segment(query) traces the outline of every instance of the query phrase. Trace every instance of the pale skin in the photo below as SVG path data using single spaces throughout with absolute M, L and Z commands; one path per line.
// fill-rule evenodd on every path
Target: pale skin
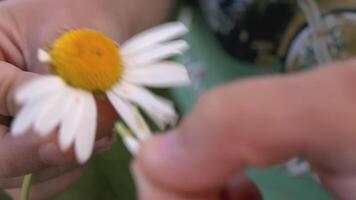
M 165 135 L 154 137 L 144 144 L 132 165 L 138 188 L 138 197 L 142 200 L 170 200 L 261 199 L 258 190 L 248 178 L 242 176 L 244 169 L 248 166 L 262 168 L 285 161 L 295 156 L 303 156 L 311 162 L 326 189 L 339 200 L 352 200 L 356 195 L 356 136 L 355 129 L 356 109 L 355 105 L 356 99 L 356 61 L 352 60 L 333 64 L 313 71 L 294 75 L 265 77 L 240 81 L 216 88 L 204 95 L 187 118 L 175 129 Z M 13 99 L 13 93 L 17 87 L 38 74 L 47 73 L 49 68 L 41 65 L 36 59 L 36 48 L 45 47 L 65 29 L 82 27 L 95 29 L 105 33 L 119 42 L 144 29 L 164 20 L 174 2 L 167 0 L 126 0 L 63 0 L 59 1 L 47 0 L 5 0 L 0 3 L 0 56 L 1 60 L 0 89 L 0 114 L 4 116 L 13 116 L 18 108 Z M 37 175 L 31 199 L 47 199 L 65 190 L 81 176 L 82 168 L 71 163 L 73 157 L 70 152 L 63 156 L 55 147 L 53 138 L 41 139 L 29 134 L 22 138 L 12 139 L 8 133 L 9 118 L 3 116 L 0 131 L 0 187 L 6 189 L 16 200 L 18 196 L 19 176 L 32 172 Z M 101 117 L 96 151 L 100 152 L 108 148 L 112 142 L 111 135 L 112 121 L 117 117 L 105 101 L 99 99 Z M 54 181 L 56 186 L 50 186 Z

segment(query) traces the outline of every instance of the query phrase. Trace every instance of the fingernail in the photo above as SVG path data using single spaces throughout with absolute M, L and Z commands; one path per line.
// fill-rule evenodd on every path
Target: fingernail
M 153 138 L 149 140 L 142 146 L 138 155 L 138 160 L 139 160 L 145 164 L 143 165 L 148 165 L 154 168 L 160 165 L 165 163 L 169 163 L 173 160 L 177 158 L 179 154 L 179 147 L 176 135 L 176 131 L 171 131 Z
M 168 132 L 163 135 L 162 136 L 158 141 L 158 145 L 157 145 L 160 152 L 164 153 L 166 155 L 172 155 L 176 154 L 179 149 L 178 147 L 179 147 L 176 135 L 178 134 L 177 131 L 173 131 L 175 130 Z
M 43 163 L 50 165 L 63 165 L 68 164 L 73 160 L 65 156 L 65 154 L 61 152 L 57 146 L 53 143 L 49 143 L 42 145 L 39 149 L 39 156 Z

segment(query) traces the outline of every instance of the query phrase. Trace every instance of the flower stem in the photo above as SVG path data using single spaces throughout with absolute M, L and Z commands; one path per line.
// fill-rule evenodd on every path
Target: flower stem
M 30 190 L 32 179 L 33 174 L 27 174 L 29 175 L 25 175 L 22 185 L 21 192 L 21 198 L 19 199 L 24 200 L 28 200 L 29 198 Z

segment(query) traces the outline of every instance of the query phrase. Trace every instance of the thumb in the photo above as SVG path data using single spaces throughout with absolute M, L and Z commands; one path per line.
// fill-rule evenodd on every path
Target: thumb
M 237 173 L 242 173 L 246 166 L 263 167 L 300 153 L 303 139 L 303 135 L 297 130 L 291 129 L 293 115 L 297 102 L 291 100 L 283 86 L 286 79 L 279 77 L 265 79 L 235 83 L 217 89 L 204 96 L 190 115 L 179 127 L 166 134 L 155 137 L 142 146 L 136 161 L 145 174 L 161 184 L 176 189 L 188 192 L 204 191 L 224 185 L 227 179 Z
M 26 72 L 8 63 L 0 61 L 0 67 L 1 71 L 0 78 L 0 115 L 5 116 L 14 116 L 19 107 L 16 102 L 14 96 L 15 98 L 15 92 L 17 88 L 18 88 L 25 83 L 36 76 L 35 74 L 28 72 Z
M 354 61 L 347 64 L 338 64 L 338 67 L 327 67 L 311 72 L 290 76 L 277 76 L 244 81 L 221 87 L 210 92 L 201 99 L 194 110 L 182 124 L 177 128 L 164 135 L 154 137 L 142 146 L 135 162 L 146 176 L 156 183 L 169 188 L 185 192 L 202 192 L 220 187 L 231 177 L 236 173 L 242 173 L 246 167 L 265 167 L 285 161 L 297 155 L 305 156 L 319 166 L 317 170 L 338 171 L 356 169 L 356 158 L 347 155 L 355 150 L 356 137 L 353 133 L 354 128 L 353 121 L 356 111 L 354 107 L 355 93 L 352 87 L 355 83 Z M 347 167 L 342 164 L 342 160 L 348 163 Z

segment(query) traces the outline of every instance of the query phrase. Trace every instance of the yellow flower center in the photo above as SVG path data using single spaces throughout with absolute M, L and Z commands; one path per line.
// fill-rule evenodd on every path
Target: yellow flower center
M 112 40 L 103 34 L 92 30 L 76 30 L 65 33 L 54 43 L 50 52 L 52 70 L 64 79 L 69 84 L 75 87 L 95 92 L 104 92 L 110 89 L 114 84 L 118 82 L 122 74 L 122 62 L 119 50 L 118 48 Z

